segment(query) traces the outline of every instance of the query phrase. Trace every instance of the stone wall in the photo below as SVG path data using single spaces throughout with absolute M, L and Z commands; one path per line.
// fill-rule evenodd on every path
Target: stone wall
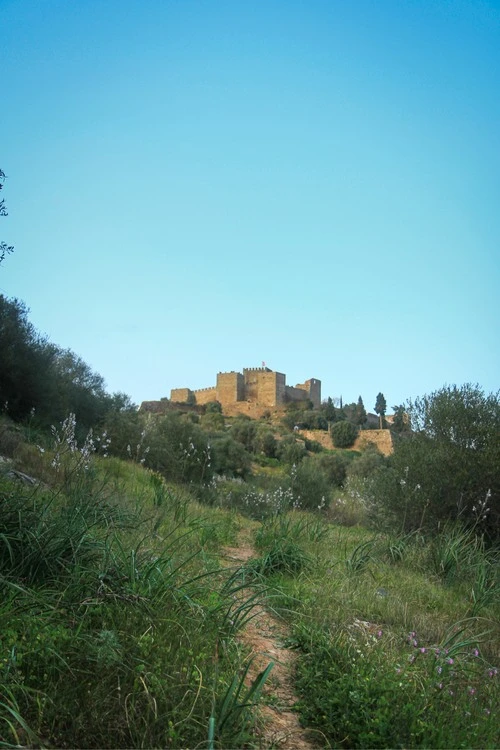
M 375 445 L 382 454 L 386 456 L 391 455 L 394 449 L 391 430 L 385 429 L 371 429 L 369 430 L 361 430 L 354 444 L 351 449 L 362 452 L 371 444 Z M 328 432 L 320 430 L 300 430 L 298 433 L 308 439 L 313 440 L 319 443 L 325 448 L 331 450 L 335 450 L 330 436 Z
M 194 391 L 195 403 L 199 405 L 203 405 L 217 400 L 216 387 L 207 387 L 209 388 L 198 389 Z
M 171 395 L 170 400 L 177 403 L 190 403 L 194 398 L 194 392 L 187 388 L 180 388 L 178 389 L 171 389 Z
M 171 401 L 179 403 L 195 403 L 199 405 L 203 405 L 211 401 L 219 401 L 225 410 L 230 406 L 243 402 L 253 403 L 265 409 L 278 407 L 289 401 L 302 401 L 310 399 L 315 407 L 319 407 L 321 402 L 321 382 L 315 378 L 298 385 L 294 388 L 286 385 L 286 378 L 285 374 L 273 371 L 266 367 L 259 368 L 245 368 L 242 373 L 234 372 L 218 373 L 216 388 L 206 388 L 193 391 L 187 388 L 175 389 L 171 390 Z
M 284 399 L 285 385 L 285 375 L 265 368 L 249 368 L 244 370 L 245 390 L 245 400 L 257 403 L 261 406 L 266 407 L 274 407 L 283 403 Z
M 236 372 L 218 373 L 217 377 L 216 396 L 216 400 L 220 402 L 223 405 L 241 401 L 244 400 L 244 379 L 241 373 Z
M 388 429 L 372 429 L 368 430 L 361 430 L 352 449 L 363 451 L 370 444 L 375 445 L 382 454 L 386 456 L 391 455 L 394 451 L 392 435 L 391 431 Z
M 291 387 L 293 386 L 286 386 L 285 391 L 285 397 L 288 402 L 295 401 L 293 402 L 304 401 L 309 398 L 309 394 L 305 387 L 301 388 L 300 386 Z

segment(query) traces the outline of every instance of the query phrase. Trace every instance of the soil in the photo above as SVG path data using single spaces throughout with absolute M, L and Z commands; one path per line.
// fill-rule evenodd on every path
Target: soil
M 249 682 L 253 681 L 268 665 L 272 661 L 274 666 L 264 686 L 259 710 L 262 720 L 258 729 L 258 734 L 262 748 L 275 748 L 279 750 L 309 750 L 319 746 L 311 740 L 311 734 L 301 727 L 297 713 L 292 710 L 298 699 L 293 687 L 293 671 L 296 654 L 283 645 L 289 635 L 289 631 L 285 623 L 263 607 L 257 607 L 252 618 L 241 630 L 238 637 L 254 657 L 249 672 Z M 241 534 L 241 544 L 237 547 L 225 548 L 224 555 L 226 561 L 232 564 L 243 564 L 257 555 L 247 535 Z

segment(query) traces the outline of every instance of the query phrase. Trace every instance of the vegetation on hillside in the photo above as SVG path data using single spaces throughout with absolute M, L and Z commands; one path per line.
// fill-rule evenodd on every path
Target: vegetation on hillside
M 216 402 L 201 410 L 140 413 L 124 394 L 107 394 L 103 380 L 75 354 L 51 344 L 31 326 L 24 303 L 0 297 L 0 747 L 187 747 L 226 748 L 259 746 L 258 710 L 272 665 L 251 684 L 246 679 L 250 655 L 238 637 L 259 601 L 279 614 L 290 625 L 290 645 L 298 654 L 294 679 L 300 699 L 296 708 L 305 726 L 314 730 L 312 741 L 329 748 L 398 747 L 497 747 L 500 739 L 494 712 L 499 700 L 500 587 L 499 568 L 500 508 L 500 418 L 498 394 L 486 394 L 478 385 L 449 386 L 397 408 L 394 454 L 385 458 L 372 446 L 361 453 L 348 449 L 367 416 L 362 402 L 336 406 L 330 398 L 318 411 L 291 404 L 282 419 L 225 418 Z M 237 544 L 239 532 L 254 533 L 255 557 L 236 569 L 223 564 L 223 546 Z M 302 435 L 300 428 L 329 430 L 339 448 L 328 450 Z M 387 408 L 378 395 L 379 417 Z

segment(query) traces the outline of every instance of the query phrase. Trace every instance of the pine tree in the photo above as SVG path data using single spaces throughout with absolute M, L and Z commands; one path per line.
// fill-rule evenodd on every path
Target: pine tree
M 360 395 L 356 406 L 355 415 L 355 421 L 360 427 L 366 423 L 367 417 L 366 409 L 365 409 L 361 395 Z
M 383 429 L 385 415 L 387 407 L 386 400 L 383 393 L 379 392 L 376 399 L 375 412 L 379 415 L 380 423 L 380 429 Z

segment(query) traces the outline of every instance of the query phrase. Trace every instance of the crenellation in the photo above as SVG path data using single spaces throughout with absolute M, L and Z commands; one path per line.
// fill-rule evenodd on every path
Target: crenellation
M 302 401 L 311 400 L 315 409 L 321 405 L 321 381 L 313 378 L 293 387 L 286 385 L 286 375 L 264 366 L 258 367 L 244 368 L 242 373 L 237 371 L 223 372 L 218 372 L 215 386 L 193 390 L 187 388 L 181 389 L 172 389 L 171 394 L 171 400 L 178 402 L 183 400 L 187 403 L 205 404 L 212 400 L 217 400 L 221 405 L 223 409 L 236 408 L 247 408 L 253 405 L 257 408 L 282 406 L 289 401 Z

